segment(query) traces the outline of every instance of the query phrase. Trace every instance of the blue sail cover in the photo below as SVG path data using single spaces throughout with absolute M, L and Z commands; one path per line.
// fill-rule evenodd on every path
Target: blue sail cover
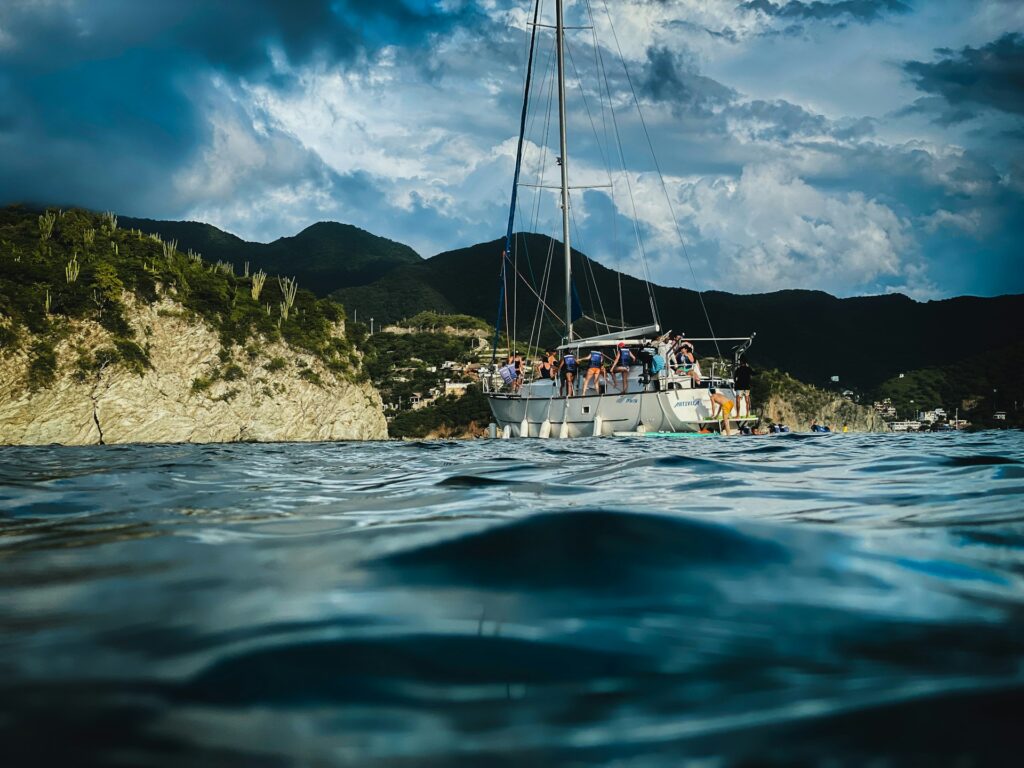
M 581 301 L 574 281 L 571 281 L 571 322 L 574 322 L 583 316 L 583 311 Z

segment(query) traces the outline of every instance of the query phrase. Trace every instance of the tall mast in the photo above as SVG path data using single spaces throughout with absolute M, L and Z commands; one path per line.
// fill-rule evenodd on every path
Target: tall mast
M 572 302 L 571 297 L 571 255 L 567 141 L 566 132 L 566 108 L 565 85 L 563 0 L 556 0 L 556 35 L 559 111 L 561 168 L 561 199 L 565 270 L 565 299 L 567 334 L 566 341 L 571 341 L 573 336 Z

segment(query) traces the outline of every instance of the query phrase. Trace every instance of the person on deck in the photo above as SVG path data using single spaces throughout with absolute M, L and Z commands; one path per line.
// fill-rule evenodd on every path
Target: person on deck
M 752 372 L 745 355 L 741 355 L 739 359 L 739 363 L 733 373 L 736 400 L 735 400 L 737 416 L 749 416 L 751 411 L 751 397 L 750 395 Z M 745 410 L 739 406 L 742 399 L 745 404 Z
M 555 361 L 556 357 L 554 351 L 548 350 L 540 357 L 536 370 L 536 374 L 538 378 L 552 380 L 555 378 Z
M 729 424 L 729 419 L 734 406 L 733 400 L 729 398 L 714 388 L 710 388 L 709 390 L 712 407 L 711 419 L 721 419 L 723 426 L 723 434 L 728 435 L 732 434 Z
M 622 378 L 621 394 L 625 394 L 628 387 L 628 379 L 630 366 L 633 364 L 633 356 L 630 350 L 626 347 L 625 342 L 621 341 L 618 344 L 618 349 L 610 370 L 612 383 L 614 384 L 616 373 L 620 373 Z
M 677 354 L 677 358 L 682 368 L 682 372 L 689 375 L 693 381 L 694 385 L 699 386 L 701 382 L 701 373 L 700 368 L 694 353 L 694 348 L 691 342 L 687 341 L 683 341 L 679 346 L 679 350 Z
M 681 364 L 680 359 L 680 346 L 683 340 L 683 334 L 678 332 L 671 335 L 667 342 L 668 350 L 666 354 L 666 359 L 668 364 L 673 370 Z
M 563 355 L 558 369 L 561 382 L 560 394 L 564 397 L 568 391 L 568 397 L 574 397 L 575 379 L 578 367 L 577 361 L 575 355 L 570 351 L 566 351 Z
M 517 376 L 516 382 L 516 392 L 520 389 L 525 382 L 525 380 L 527 365 L 521 353 L 516 351 L 514 363 Z
M 606 357 L 600 349 L 593 349 L 590 354 L 589 359 L 589 366 L 585 374 L 584 385 L 581 396 L 586 396 L 590 386 L 591 381 L 593 381 L 595 390 L 599 395 L 602 391 L 602 384 L 606 386 L 605 381 L 605 372 L 604 365 Z

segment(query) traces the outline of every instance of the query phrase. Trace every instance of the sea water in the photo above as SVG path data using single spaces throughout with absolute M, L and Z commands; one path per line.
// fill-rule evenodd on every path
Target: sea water
M 1019 764 L 1024 694 L 1024 437 L 1018 432 L 923 435 L 803 435 L 697 440 L 623 439 L 0 449 L 0 764 L 14 765 L 273 766 L 281 765 L 452 766 L 988 765 Z

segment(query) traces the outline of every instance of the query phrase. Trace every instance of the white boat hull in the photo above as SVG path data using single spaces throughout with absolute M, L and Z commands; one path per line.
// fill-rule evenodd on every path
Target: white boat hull
M 690 388 L 688 379 L 666 379 L 661 381 L 662 391 L 646 391 L 636 378 L 631 378 L 626 394 L 620 394 L 616 388 L 602 395 L 590 391 L 587 396 L 560 397 L 558 383 L 546 379 L 526 384 L 518 394 L 488 393 L 489 403 L 500 432 L 511 437 L 562 437 L 573 438 L 644 432 L 697 432 L 716 427 L 720 422 L 711 419 L 712 405 L 708 388 Z M 734 390 L 720 386 L 717 391 L 734 400 Z M 734 414 L 733 421 L 746 418 L 746 413 Z

